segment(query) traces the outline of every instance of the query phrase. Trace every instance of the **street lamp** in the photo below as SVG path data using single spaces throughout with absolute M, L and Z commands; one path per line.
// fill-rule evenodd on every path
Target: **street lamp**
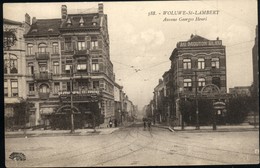
M 73 91 L 72 93 L 73 86 L 72 88 L 73 80 L 72 82 L 73 78 L 73 67 L 71 64 L 70 69 L 70 91 L 71 105 L 71 132 L 69 133 L 74 133 L 75 132 L 74 127 L 74 121 L 73 106 Z
M 195 94 L 196 108 L 196 128 L 194 129 L 199 130 L 200 129 L 199 120 L 199 115 L 198 104 L 197 89 L 198 86 L 197 85 L 198 80 L 197 79 L 197 70 L 193 71 L 195 72 Z

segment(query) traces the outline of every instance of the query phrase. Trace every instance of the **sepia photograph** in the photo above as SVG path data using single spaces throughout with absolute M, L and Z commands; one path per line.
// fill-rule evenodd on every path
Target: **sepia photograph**
M 137 1 L 63 2 L 3 3 L 3 45 L 4 127 L 5 167 L 119 167 L 160 166 L 259 165 L 259 87 L 258 64 L 259 60 L 258 45 L 258 0 L 175 0 L 170 1 Z

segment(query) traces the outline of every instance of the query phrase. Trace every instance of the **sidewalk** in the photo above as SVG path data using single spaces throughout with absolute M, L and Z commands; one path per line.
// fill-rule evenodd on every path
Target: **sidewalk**
M 258 125 L 255 129 L 253 125 L 222 125 L 218 126 L 217 124 L 217 129 L 215 130 L 213 130 L 213 126 L 200 126 L 200 129 L 198 130 L 195 129 L 195 126 L 185 126 L 183 131 L 180 126 L 172 127 L 168 128 L 170 127 L 165 125 L 160 124 L 156 124 L 151 126 L 156 127 L 171 130 L 169 131 L 174 130 L 174 132 L 188 132 L 192 133 L 201 132 L 232 132 L 249 131 L 257 131 L 259 130 L 259 126 Z
M 94 129 L 77 129 L 76 128 L 75 133 L 71 134 L 70 131 L 71 130 L 26 130 L 24 133 L 24 130 L 18 131 L 9 132 L 5 132 L 5 136 L 6 138 L 13 137 L 25 137 L 23 136 L 30 137 L 47 136 L 74 136 L 98 135 L 103 135 L 110 134 L 117 130 L 119 130 L 119 127 L 115 128 L 96 128 L 96 132 L 94 132 Z

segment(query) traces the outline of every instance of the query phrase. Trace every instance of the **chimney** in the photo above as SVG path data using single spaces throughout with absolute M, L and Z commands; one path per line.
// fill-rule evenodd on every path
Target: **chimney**
M 194 38 L 192 37 L 195 35 L 191 34 L 190 38 Z
M 37 21 L 36 17 L 33 17 L 32 20 L 32 24 L 35 24 Z
M 65 20 L 67 17 L 67 6 L 66 5 L 62 5 L 61 8 L 61 12 L 62 20 Z
M 217 40 L 219 40 L 219 37 L 217 37 Z
M 25 23 L 29 25 L 31 24 L 31 20 L 29 14 L 27 12 L 25 15 Z
M 100 3 L 98 5 L 98 12 L 99 14 L 103 14 L 103 5 L 104 4 Z

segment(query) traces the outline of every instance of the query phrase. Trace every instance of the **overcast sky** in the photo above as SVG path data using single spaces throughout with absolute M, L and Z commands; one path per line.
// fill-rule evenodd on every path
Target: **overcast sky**
M 236 86 L 249 86 L 252 82 L 252 48 L 254 44 L 255 32 L 255 28 L 257 24 L 257 0 L 227 0 L 223 1 L 211 0 L 209 1 L 181 1 L 127 2 L 104 2 L 104 13 L 108 15 L 108 28 L 110 40 L 110 50 L 111 60 L 114 66 L 114 72 L 116 76 L 116 82 L 123 86 L 125 91 L 134 104 L 138 105 L 140 110 L 145 105 L 149 103 L 153 96 L 153 90 L 162 76 L 164 72 L 170 69 L 170 62 L 169 58 L 178 41 L 185 41 L 189 39 L 191 34 L 197 34 L 210 40 L 214 40 L 218 37 L 226 47 L 227 67 L 227 84 L 228 88 Z M 68 13 L 73 12 L 78 9 L 97 8 L 97 2 L 78 3 L 16 3 L 4 4 L 4 18 L 10 19 L 23 22 L 25 13 L 38 19 L 57 18 L 61 18 L 61 5 L 66 4 L 68 9 Z M 206 21 L 195 22 L 179 21 L 172 21 L 164 22 L 163 18 L 195 18 L 195 15 L 158 15 L 164 11 L 175 11 L 178 10 L 194 11 L 207 10 L 219 10 L 218 15 L 202 15 L 201 17 L 207 17 Z M 154 16 L 148 16 L 149 11 L 154 11 L 158 14 Z

